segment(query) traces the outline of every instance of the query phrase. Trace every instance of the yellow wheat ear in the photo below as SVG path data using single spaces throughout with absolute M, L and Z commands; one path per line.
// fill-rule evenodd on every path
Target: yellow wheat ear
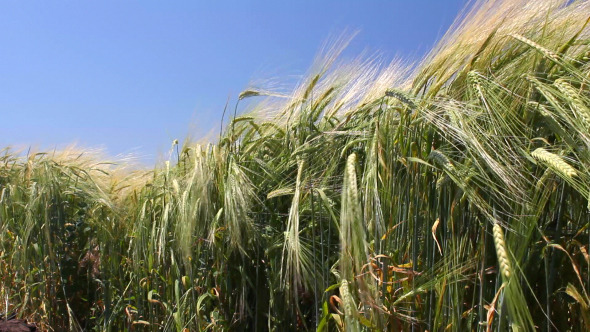
M 526 44 L 535 49 L 546 57 L 556 62 L 560 60 L 560 56 L 556 53 L 542 46 L 536 42 L 529 39 L 521 35 L 513 33 L 512 33 L 508 35 L 519 41 Z

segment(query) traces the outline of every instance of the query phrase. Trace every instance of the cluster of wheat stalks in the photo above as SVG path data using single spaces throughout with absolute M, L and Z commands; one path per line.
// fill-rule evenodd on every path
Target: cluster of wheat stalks
M 590 79 L 589 1 L 492 0 L 477 2 L 418 66 L 410 67 L 397 62 L 385 67 L 373 59 L 340 63 L 337 56 L 346 44 L 345 40 L 326 50 L 298 88 L 289 96 L 248 89 L 238 98 L 251 100 L 246 116 L 234 117 L 216 145 L 183 144 L 164 166 L 150 171 L 127 171 L 120 165 L 104 163 L 91 150 L 21 156 L 5 149 L 0 160 L 0 308 L 40 322 L 52 330 L 212 330 L 427 331 L 590 330 L 589 198 L 590 194 Z

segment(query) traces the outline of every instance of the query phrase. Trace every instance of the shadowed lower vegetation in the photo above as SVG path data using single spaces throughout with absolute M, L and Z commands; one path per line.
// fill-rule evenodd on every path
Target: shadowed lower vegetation
M 293 330 L 344 331 L 376 330 L 399 331 L 577 331 L 590 330 L 589 198 L 590 194 L 590 5 L 589 1 L 493 0 L 477 2 L 419 65 L 410 68 L 397 62 L 385 67 L 373 59 L 340 63 L 337 57 L 345 42 L 327 50 L 290 97 L 251 88 L 240 95 L 239 102 L 250 97 L 248 111 L 234 117 L 217 144 L 172 146 L 169 160 L 152 171 L 126 171 L 122 163 L 106 164 L 89 150 L 21 156 L 7 149 L 0 156 L 0 309 L 42 323 L 50 330 L 282 331 Z

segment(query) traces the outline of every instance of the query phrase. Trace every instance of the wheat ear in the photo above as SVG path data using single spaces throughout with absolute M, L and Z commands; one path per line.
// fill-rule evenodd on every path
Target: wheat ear
M 576 170 L 571 166 L 564 161 L 561 157 L 548 151 L 543 148 L 538 148 L 531 153 L 534 158 L 543 162 L 547 164 L 551 168 L 555 171 L 569 178 L 576 176 L 577 174 Z
M 506 247 L 506 242 L 505 244 L 504 235 L 501 226 L 496 222 L 493 227 L 493 234 L 495 246 L 501 273 L 506 279 L 510 278 L 511 273 L 512 271 Z

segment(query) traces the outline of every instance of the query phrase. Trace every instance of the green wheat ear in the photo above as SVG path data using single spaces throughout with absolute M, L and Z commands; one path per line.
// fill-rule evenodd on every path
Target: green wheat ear
M 508 256 L 503 231 L 501 227 L 498 223 L 495 223 L 493 227 L 493 234 L 496 251 L 501 273 L 505 280 L 509 279 L 512 273 L 512 270 Z
M 340 288 L 339 288 L 342 299 L 345 317 L 346 327 L 346 331 L 359 331 L 360 327 L 357 320 L 355 318 L 356 314 L 357 314 L 355 301 L 350 291 L 349 287 L 349 283 L 346 279 L 342 279 Z
M 243 91 L 239 94 L 238 99 L 240 100 L 251 97 L 260 96 L 261 94 L 261 92 L 257 90 L 253 89 L 248 89 Z
M 444 154 L 438 150 L 432 150 L 429 155 L 429 159 L 433 160 L 438 164 L 448 170 L 453 170 L 454 166 L 448 157 Z
M 554 84 L 562 94 L 566 97 L 567 101 L 575 112 L 578 117 L 583 121 L 586 128 L 590 128 L 590 113 L 589 108 L 585 106 L 583 101 L 580 99 L 580 95 L 573 86 L 563 79 L 559 79 L 555 80 Z
M 548 151 L 543 148 L 538 148 L 531 153 L 534 158 L 543 162 L 549 166 L 553 170 L 563 175 L 568 178 L 571 178 L 577 175 L 577 173 L 575 169 L 567 163 L 559 156 Z

